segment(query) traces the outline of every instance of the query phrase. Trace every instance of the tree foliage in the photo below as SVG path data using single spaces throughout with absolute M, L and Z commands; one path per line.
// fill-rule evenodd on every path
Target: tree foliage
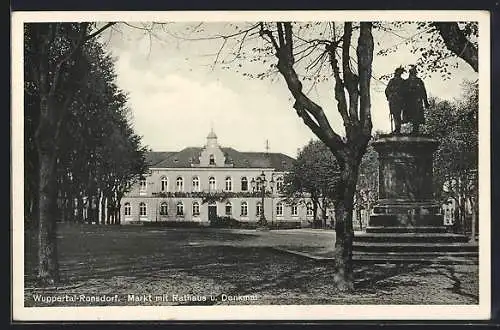
M 379 56 L 388 56 L 394 54 L 402 48 L 409 48 L 412 53 L 418 55 L 416 62 L 410 64 L 415 64 L 421 68 L 421 73 L 423 77 L 433 74 L 438 74 L 444 79 L 452 79 L 452 69 L 458 68 L 460 59 L 464 61 L 476 72 L 478 72 L 478 38 L 479 34 L 477 22 L 429 22 L 403 22 L 377 23 L 377 29 L 397 36 L 402 40 L 390 46 L 382 48 L 375 54 Z M 401 35 L 408 30 L 414 31 L 414 34 L 408 37 Z M 392 73 L 381 75 L 381 79 L 389 79 Z
M 39 262 L 38 277 L 44 283 L 52 283 L 58 280 L 58 270 L 55 220 L 72 221 L 81 221 L 84 207 L 98 221 L 92 207 L 99 198 L 111 208 L 109 214 L 115 213 L 121 197 L 134 179 L 144 168 L 144 149 L 140 144 L 140 138 L 135 135 L 127 118 L 126 96 L 116 85 L 112 59 L 93 38 L 114 23 L 109 23 L 99 28 L 94 24 L 84 23 L 33 23 L 25 25 L 25 121 L 26 167 L 25 204 L 29 221 L 38 229 L 38 242 Z M 78 207 L 79 215 L 73 212 Z M 89 202 L 84 206 L 84 200 Z
M 338 163 L 336 159 L 325 144 L 321 141 L 315 140 L 311 140 L 308 144 L 301 149 L 291 171 L 285 176 L 284 183 L 284 193 L 289 203 L 299 203 L 310 199 L 313 204 L 313 210 L 314 220 L 317 220 L 317 210 L 321 209 L 324 222 L 327 217 L 327 208 L 331 206 L 335 197 L 339 176 L 340 175 Z
M 478 188 L 477 183 L 478 157 L 478 82 L 464 81 L 462 95 L 459 100 L 448 101 L 435 98 L 431 99 L 431 104 L 426 114 L 425 131 L 438 139 L 439 147 L 435 154 L 434 169 L 434 176 L 438 198 L 443 201 L 451 197 L 456 201 L 460 208 L 459 217 L 463 226 L 465 222 L 465 205 L 467 201 L 474 206 L 477 201 Z

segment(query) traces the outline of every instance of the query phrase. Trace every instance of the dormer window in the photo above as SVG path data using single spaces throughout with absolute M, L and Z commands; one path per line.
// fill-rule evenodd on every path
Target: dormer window
M 215 165 L 215 158 L 213 154 L 212 153 L 209 157 L 209 165 Z

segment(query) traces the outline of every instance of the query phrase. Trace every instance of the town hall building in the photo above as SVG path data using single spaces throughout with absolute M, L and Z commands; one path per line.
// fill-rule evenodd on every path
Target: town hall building
M 212 129 L 207 137 L 205 147 L 189 147 L 176 152 L 151 152 L 146 156 L 149 163 L 149 172 L 134 185 L 128 194 L 123 197 L 121 205 L 121 224 L 161 222 L 166 225 L 186 224 L 206 226 L 220 218 L 229 218 L 243 224 L 255 225 L 259 219 L 263 210 L 268 224 L 274 227 L 296 227 L 307 226 L 313 219 L 312 203 L 286 203 L 283 196 L 284 176 L 292 168 L 294 159 L 282 153 L 260 152 L 243 152 L 227 147 L 221 147 L 218 143 L 216 135 Z

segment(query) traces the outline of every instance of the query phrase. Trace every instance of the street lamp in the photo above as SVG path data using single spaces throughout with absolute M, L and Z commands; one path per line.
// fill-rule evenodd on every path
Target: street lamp
M 261 175 L 258 176 L 257 179 L 252 178 L 251 183 L 252 188 L 255 193 L 256 190 L 261 192 L 261 211 L 259 221 L 259 225 L 264 228 L 267 228 L 267 221 L 265 217 L 264 206 L 264 201 L 266 189 L 267 182 L 266 177 L 263 171 L 262 171 Z M 273 184 L 273 180 L 270 181 L 271 185 Z

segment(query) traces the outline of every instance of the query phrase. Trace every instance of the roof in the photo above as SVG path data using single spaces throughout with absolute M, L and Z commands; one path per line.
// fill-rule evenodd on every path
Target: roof
M 150 152 L 146 152 L 145 157 L 146 162 L 151 166 L 153 166 L 157 164 L 163 160 L 167 158 L 171 155 L 177 153 L 175 152 L 160 152 L 148 151 Z
M 233 148 L 221 148 L 226 158 L 225 164 L 232 164 L 232 168 L 273 168 L 278 171 L 286 171 L 290 170 L 295 160 L 293 158 L 281 153 L 251 152 L 242 152 L 238 151 Z M 164 157 L 161 161 L 151 164 L 156 168 L 190 168 L 192 164 L 199 164 L 199 157 L 203 149 L 200 147 L 189 147 L 177 152 L 158 152 L 156 156 L 159 157 Z

